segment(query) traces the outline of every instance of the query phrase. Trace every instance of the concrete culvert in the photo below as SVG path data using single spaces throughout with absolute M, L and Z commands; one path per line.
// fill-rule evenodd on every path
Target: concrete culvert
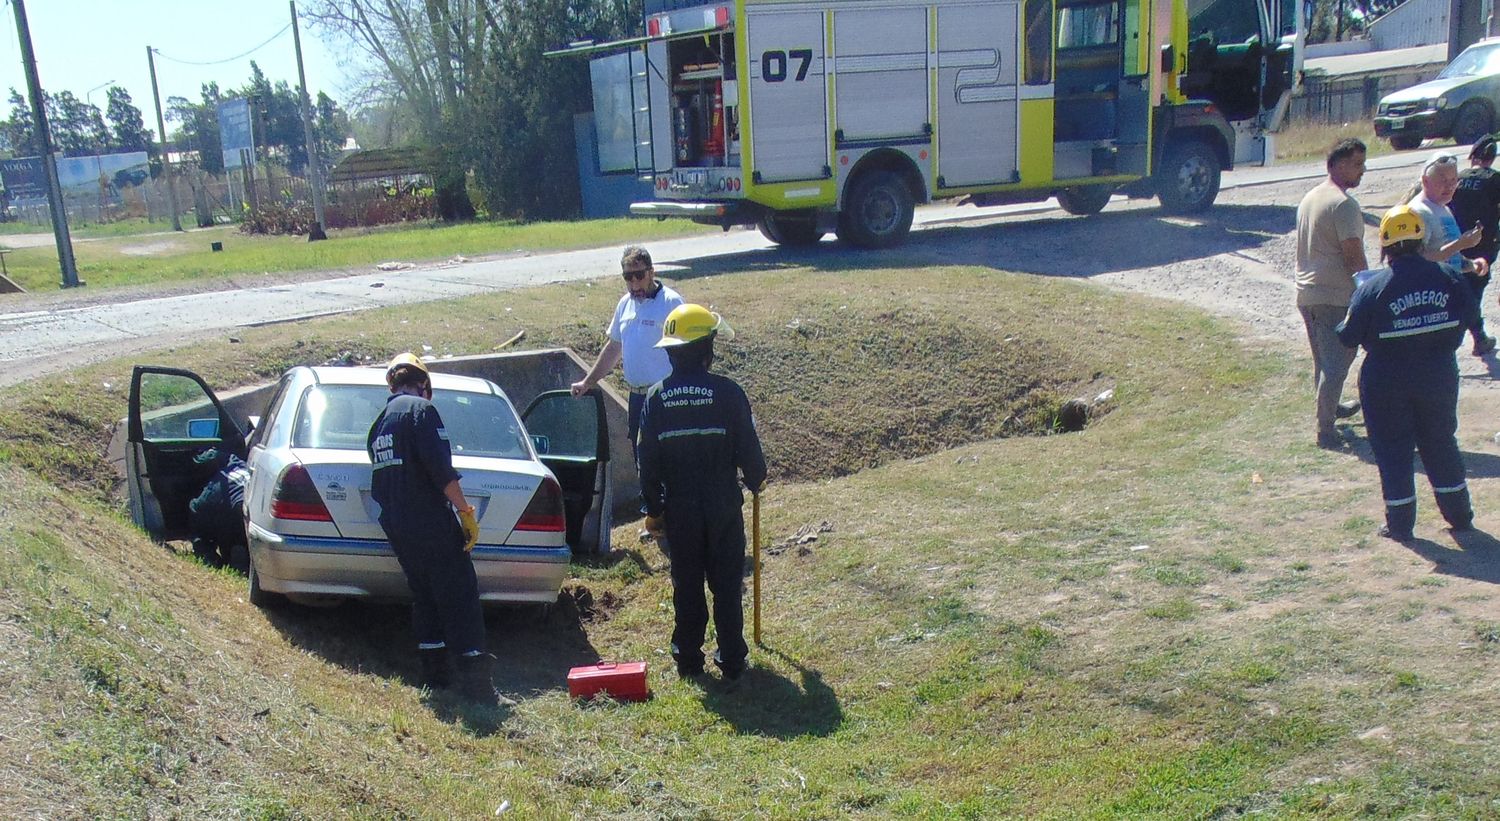
M 1059 408 L 1056 427 L 1059 432 L 1075 432 L 1085 429 L 1090 413 L 1090 405 L 1087 400 L 1080 398 L 1075 398 L 1067 401 Z

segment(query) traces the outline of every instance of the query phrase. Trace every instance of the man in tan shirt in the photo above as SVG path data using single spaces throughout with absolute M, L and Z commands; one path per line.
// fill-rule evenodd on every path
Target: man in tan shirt
M 1314 362 L 1317 443 L 1321 447 L 1341 450 L 1344 444 L 1335 427 L 1335 420 L 1358 413 L 1358 402 L 1340 403 L 1343 386 L 1355 352 L 1339 343 L 1335 329 L 1345 316 L 1355 285 L 1353 275 L 1369 267 L 1363 246 L 1364 224 L 1359 204 L 1347 191 L 1359 185 L 1365 169 L 1366 147 L 1361 141 L 1349 137 L 1336 144 L 1326 157 L 1328 177 L 1304 197 L 1297 210 L 1296 300 L 1305 324 Z

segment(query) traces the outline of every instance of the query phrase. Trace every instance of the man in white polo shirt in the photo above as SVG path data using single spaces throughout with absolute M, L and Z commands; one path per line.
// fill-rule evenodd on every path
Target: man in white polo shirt
M 620 299 L 607 330 L 608 340 L 588 374 L 581 380 L 570 385 L 573 396 L 579 396 L 591 389 L 622 360 L 624 380 L 629 390 L 628 407 L 628 435 L 635 453 L 640 420 L 646 390 L 671 374 L 671 366 L 664 349 L 655 347 L 662 337 L 662 326 L 668 314 L 684 300 L 675 290 L 656 280 L 649 251 L 640 246 L 630 246 L 624 249 L 621 266 L 628 292 Z

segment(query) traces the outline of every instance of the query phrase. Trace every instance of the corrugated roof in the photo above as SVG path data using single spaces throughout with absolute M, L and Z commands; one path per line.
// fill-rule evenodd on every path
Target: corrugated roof
M 1437 64 L 1442 65 L 1448 63 L 1448 47 L 1445 43 L 1418 47 L 1333 56 L 1305 60 L 1303 69 L 1309 72 L 1320 71 L 1328 75 L 1353 75 L 1409 67 Z
M 362 150 L 351 154 L 338 161 L 330 173 L 329 183 L 386 178 L 419 174 L 431 174 L 436 164 L 434 151 L 420 147 L 401 147 L 397 148 Z

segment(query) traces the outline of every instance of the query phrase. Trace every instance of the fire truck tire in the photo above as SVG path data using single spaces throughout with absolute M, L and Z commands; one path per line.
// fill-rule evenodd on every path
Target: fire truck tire
M 1455 142 L 1461 145 L 1470 145 L 1491 131 L 1494 118 L 1488 104 L 1479 100 L 1471 100 L 1461 106 L 1454 120 L 1453 135 Z
M 1407 150 L 1414 149 L 1420 146 L 1422 139 L 1420 136 L 1410 135 L 1393 135 L 1389 138 L 1392 147 L 1397 150 Z
M 1061 207 L 1070 214 L 1079 215 L 1090 215 L 1098 213 L 1106 206 L 1114 190 L 1113 186 L 1105 185 L 1080 186 L 1063 189 L 1057 192 L 1056 196 Z
M 909 232 L 913 220 L 915 203 L 910 189 L 898 175 L 889 171 L 877 170 L 862 174 L 852 183 L 839 218 L 837 235 L 843 241 L 860 248 L 882 248 L 894 246 L 903 241 Z
M 782 215 L 768 214 L 760 219 L 758 223 L 759 230 L 768 240 L 779 245 L 790 247 L 809 247 L 817 244 L 824 237 L 824 232 L 817 230 L 816 223 L 812 218 L 801 219 Z
M 1219 157 L 1210 146 L 1198 139 L 1175 143 L 1167 149 L 1157 180 L 1157 191 L 1162 210 L 1170 214 L 1183 214 L 1201 212 L 1212 205 L 1220 188 L 1221 168 Z

